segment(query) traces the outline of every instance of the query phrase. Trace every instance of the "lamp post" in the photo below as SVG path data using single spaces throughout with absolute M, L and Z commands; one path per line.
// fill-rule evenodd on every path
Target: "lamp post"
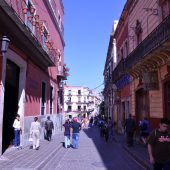
M 1 51 L 2 53 L 6 53 L 8 49 L 9 43 L 10 41 L 7 36 L 3 36 L 1 40 L 2 42 Z
M 4 104 L 5 88 L 5 84 L 6 68 L 6 60 L 7 60 L 5 56 L 6 51 L 7 52 L 10 40 L 9 40 L 7 36 L 2 36 L 1 40 L 2 44 L 1 45 L 1 49 L 2 57 L 0 57 L 0 60 L 3 62 L 0 62 L 0 67 L 2 70 L 0 77 L 0 113 L 3 113 L 1 114 L 0 115 L 0 122 L 3 122 L 3 116 Z M 2 153 L 2 136 L 1 134 L 0 137 L 0 153 Z M 0 126 L 0 133 L 2 134 L 3 128 L 2 123 Z

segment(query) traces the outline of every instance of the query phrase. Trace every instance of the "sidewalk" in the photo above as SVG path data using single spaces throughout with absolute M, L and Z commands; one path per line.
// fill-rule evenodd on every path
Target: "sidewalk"
M 50 142 L 45 140 L 41 140 L 40 143 L 40 149 L 38 150 L 34 150 L 29 148 L 29 146 L 26 147 L 20 150 L 15 149 L 15 150 L 11 148 L 12 149 L 7 150 L 1 157 L 0 155 L 0 170 L 40 170 L 56 153 L 57 152 L 62 148 L 62 143 L 64 140 L 63 132 L 60 132 L 54 136 Z
M 139 143 L 138 139 L 136 139 L 135 143 L 134 141 L 134 146 L 132 147 L 127 147 L 126 142 L 126 136 L 121 134 L 119 134 L 115 132 L 114 134 L 115 134 L 114 138 L 116 142 L 117 142 L 121 143 L 123 147 L 136 161 L 148 170 L 152 170 L 152 166 L 149 161 L 148 153 L 147 152 L 147 148 L 143 146 Z

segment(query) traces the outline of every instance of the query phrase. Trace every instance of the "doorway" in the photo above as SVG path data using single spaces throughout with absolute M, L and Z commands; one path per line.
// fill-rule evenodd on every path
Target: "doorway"
M 6 68 L 5 87 L 4 102 L 3 121 L 3 125 L 2 144 L 2 153 L 11 145 L 13 144 L 14 135 L 13 124 L 14 120 L 18 110 L 18 101 L 19 83 L 19 79 L 20 69 L 16 64 L 9 60 L 7 60 Z
M 164 99 L 165 103 L 164 101 L 165 109 L 165 115 L 170 121 L 170 81 L 169 81 L 165 83 L 164 90 Z
M 143 89 L 138 89 L 140 90 L 136 91 L 136 119 L 137 123 L 145 117 L 149 118 L 149 92 L 145 90 L 142 88 Z

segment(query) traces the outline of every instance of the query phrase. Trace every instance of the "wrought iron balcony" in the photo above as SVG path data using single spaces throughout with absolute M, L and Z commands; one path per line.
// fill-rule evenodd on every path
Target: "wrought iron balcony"
M 133 52 L 131 52 L 125 60 L 121 60 L 115 69 L 113 70 L 112 75 L 112 79 L 114 83 L 124 75 L 129 73 L 133 68 L 135 66 L 140 62 L 141 62 L 151 53 L 166 42 L 169 42 L 170 40 L 170 15 L 164 19 L 146 38 L 139 44 Z
M 35 35 L 32 31 L 30 27 L 30 24 L 26 25 L 25 23 L 25 19 L 26 15 L 23 10 L 21 5 L 25 2 L 21 0 L 19 0 L 17 4 L 14 3 L 14 1 L 6 0 L 1 0 L 0 3 L 0 9 L 1 13 L 0 20 L 2 26 L 0 27 L 0 31 L 2 32 L 9 37 L 13 45 L 20 49 L 26 54 L 30 57 L 29 58 L 42 68 L 45 68 L 49 66 L 55 66 L 55 56 L 50 51 L 44 50 L 43 46 L 44 46 L 43 42 L 42 41 L 41 42 L 39 37 L 42 36 L 37 32 Z M 28 22 L 31 23 L 31 22 L 32 21 Z
M 124 60 L 122 59 L 118 64 L 114 70 L 113 69 L 112 76 L 112 81 L 115 82 L 122 76 L 124 75 Z
M 165 42 L 170 40 L 170 15 L 162 21 L 145 39 L 140 43 L 137 47 L 126 59 L 124 65 L 125 63 L 125 69 L 127 73 L 130 69 L 132 69 L 134 65 L 135 65 L 139 62 L 143 60 L 149 53 L 153 52 L 156 48 L 160 46 Z

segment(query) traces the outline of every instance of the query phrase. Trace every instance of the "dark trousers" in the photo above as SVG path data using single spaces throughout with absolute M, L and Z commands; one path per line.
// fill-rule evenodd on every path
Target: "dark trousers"
M 48 141 L 51 141 L 52 134 L 52 130 L 47 130 L 46 135 Z
M 20 130 L 14 130 L 14 136 L 15 134 L 14 142 L 14 146 L 20 146 Z
M 163 163 L 155 163 L 154 166 L 154 170 L 170 170 L 170 160 L 169 162 Z
M 134 133 L 132 132 L 127 132 L 127 142 L 128 146 L 133 146 L 133 137 Z

